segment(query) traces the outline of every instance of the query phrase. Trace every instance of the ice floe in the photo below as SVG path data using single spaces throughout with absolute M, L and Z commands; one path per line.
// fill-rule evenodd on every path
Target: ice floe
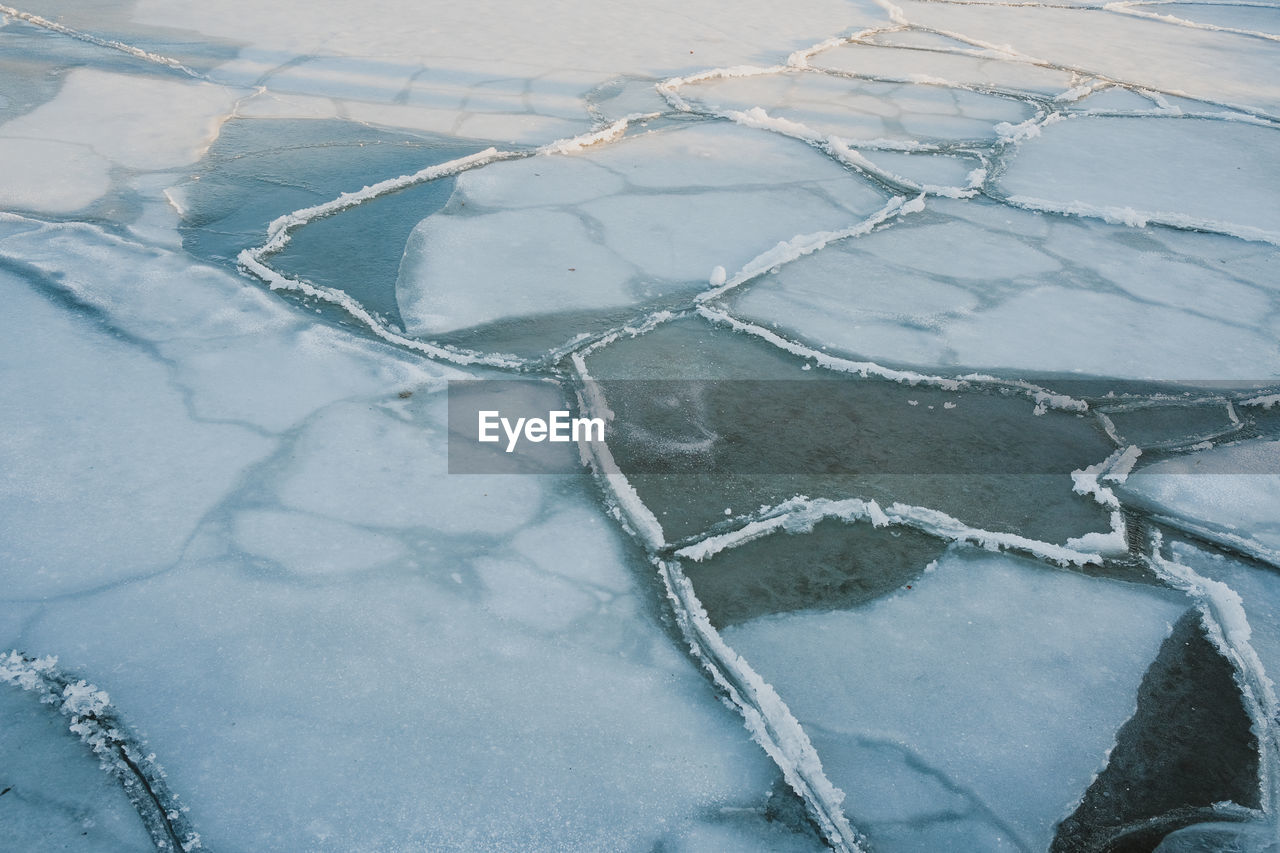
M 927 845 L 1042 850 L 1052 837 L 1052 829 L 1102 765 L 1117 730 L 1131 713 L 1139 681 L 1167 634 L 1168 627 L 1188 606 L 1180 596 L 1154 589 L 1052 571 L 1020 558 L 975 554 L 962 550 L 950 552 L 909 587 L 849 611 L 768 616 L 725 629 L 723 635 L 777 690 L 803 724 L 825 734 L 817 739 L 828 775 L 846 793 L 845 812 L 876 841 L 881 824 L 886 832 L 877 849 L 921 850 Z M 865 815 L 860 814 L 860 792 L 872 796 Z M 886 803 L 885 779 L 893 781 L 894 798 Z M 887 776 L 875 772 L 889 762 L 896 770 Z
M 1267 175 L 1280 154 L 1280 134 L 1273 128 L 1246 123 L 1186 118 L 1085 117 L 1047 125 L 1038 137 L 1023 144 L 997 183 L 1000 192 L 1016 204 L 1134 224 L 1153 222 L 1218 231 L 1280 244 L 1280 202 Z
M 1132 229 L 1009 209 L 985 203 L 930 200 L 926 212 L 879 231 L 839 243 L 787 265 L 732 294 L 727 304 L 733 315 L 849 357 L 931 369 L 979 368 L 1171 379 L 1267 378 L 1280 372 L 1275 336 L 1275 289 L 1267 269 L 1277 255 L 1270 245 L 1163 229 L 1135 233 Z
M 409 239 L 397 286 L 401 315 L 411 333 L 434 334 L 489 323 L 509 317 L 604 310 L 643 305 L 668 296 L 703 289 L 715 266 L 737 271 L 759 254 L 796 235 L 838 229 L 858 222 L 884 204 L 884 197 L 853 174 L 799 142 L 726 124 L 702 124 L 650 132 L 577 154 L 542 156 L 489 166 L 460 175 L 453 197 L 443 211 L 423 221 Z
M 1165 460 L 1139 470 L 1126 481 L 1121 490 L 1128 500 L 1147 509 L 1180 529 L 1275 565 L 1280 565 L 1280 530 L 1274 509 L 1280 497 L 1280 441 L 1255 441 L 1210 449 Z
M 0 125 L 0 203 L 6 207 L 62 214 L 83 208 L 108 192 L 113 167 L 136 171 L 170 169 L 196 161 L 215 136 L 218 126 L 231 110 L 238 93 L 226 88 L 193 81 L 165 80 L 79 68 L 68 73 L 55 99 Z

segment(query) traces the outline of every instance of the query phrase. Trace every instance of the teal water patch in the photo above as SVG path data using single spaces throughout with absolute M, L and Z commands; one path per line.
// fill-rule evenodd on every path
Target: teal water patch
M 190 80 L 182 73 L 124 52 L 49 30 L 15 18 L 0 19 L 0 121 L 7 121 L 29 112 L 54 98 L 66 74 L 75 69 L 88 68 L 102 72 L 143 76 L 172 80 Z M 141 39 L 135 34 L 111 31 L 97 33 L 98 37 L 126 42 L 145 50 L 168 55 L 170 50 L 181 50 L 184 61 L 202 71 L 234 57 L 237 51 L 234 46 L 218 43 L 180 41 L 179 36 L 154 28 L 147 28 L 149 38 Z
M 389 131 L 342 120 L 244 119 L 229 121 L 190 179 L 172 190 L 183 217 L 181 229 L 185 250 L 202 259 L 233 267 L 239 251 L 264 243 L 269 222 L 289 212 L 329 201 L 340 194 L 482 150 L 482 145 L 438 136 Z M 284 251 L 267 261 L 280 272 L 345 292 L 396 328 L 401 326 L 394 288 L 405 241 L 416 223 L 443 205 L 453 190 L 452 177 L 403 189 L 299 228 Z

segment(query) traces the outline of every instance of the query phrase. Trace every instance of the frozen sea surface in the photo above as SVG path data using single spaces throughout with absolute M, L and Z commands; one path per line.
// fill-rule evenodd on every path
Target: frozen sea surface
M 38 0 L 0 10 L 0 629 L 0 848 L 17 850 L 966 851 L 1267 851 L 1280 847 L 1280 630 L 1280 206 L 1280 20 L 1272 2 L 855 2 L 626 4 L 563 0 L 534 8 L 499 0 L 448 8 L 409 4 Z M 532 378 L 523 402 L 606 419 L 607 441 L 554 449 L 558 474 L 485 474 L 451 471 L 449 381 Z

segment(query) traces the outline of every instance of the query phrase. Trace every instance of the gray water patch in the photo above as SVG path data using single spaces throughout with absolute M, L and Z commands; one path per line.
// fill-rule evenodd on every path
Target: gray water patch
M 241 250 L 264 243 L 268 224 L 279 216 L 333 199 L 340 194 L 481 150 L 478 144 L 433 135 L 403 133 L 340 120 L 242 119 L 229 121 L 187 182 L 171 191 L 183 216 L 182 232 L 185 250 L 202 259 L 231 266 Z M 285 250 L 267 261 L 279 271 L 348 293 L 373 313 L 400 327 L 394 287 L 405 240 L 418 221 L 444 204 L 452 191 L 453 178 L 444 178 L 386 195 L 299 228 Z M 325 307 L 336 318 L 342 313 Z
M 1240 419 L 1233 420 L 1228 406 L 1221 402 L 1200 404 L 1172 400 L 1167 403 L 1107 412 L 1103 410 L 1113 423 L 1118 434 L 1124 442 L 1134 444 L 1144 449 L 1187 445 L 1236 432 Z
M 687 562 L 682 565 L 713 624 L 720 628 L 768 614 L 801 610 L 842 610 L 908 585 L 947 547 L 940 540 L 909 528 L 875 528 L 868 524 L 848 524 L 835 520 L 822 521 L 806 534 L 777 533 L 748 543 L 699 563 Z
M 855 453 L 863 467 L 843 468 L 851 449 L 826 443 L 832 437 L 822 418 L 806 421 L 814 412 L 778 410 L 770 416 L 777 422 L 814 423 L 812 431 L 789 429 L 784 443 L 757 409 L 760 401 L 751 393 L 708 401 L 698 408 L 677 400 L 673 410 L 670 401 L 640 392 L 644 383 L 620 386 L 635 391 L 631 398 L 607 399 L 626 429 L 613 430 L 609 449 L 673 543 L 724 522 L 727 514 L 750 513 L 800 494 L 814 497 L 874 499 L 886 505 L 896 502 L 933 508 L 975 527 L 1053 542 L 1108 528 L 1108 514 L 1091 500 L 1074 493 L 1068 471 L 1104 460 L 1115 448 L 1093 419 L 1057 410 L 1034 416 L 1034 404 L 1024 396 L 972 388 L 959 392 L 804 369 L 805 363 L 757 339 L 703 323 L 699 318 L 684 318 L 635 339 L 623 339 L 587 357 L 589 371 L 607 392 L 613 379 L 662 378 L 794 380 L 792 398 L 804 400 L 803 384 L 813 384 L 812 406 L 819 410 L 824 402 L 819 381 L 846 381 L 868 400 L 867 411 L 877 422 L 863 434 Z M 963 473 L 957 468 L 913 466 L 916 453 L 964 459 L 965 447 L 1008 448 L 1010 467 Z M 709 436 L 722 438 L 725 451 L 742 464 L 725 464 L 709 475 L 697 445 Z M 688 449 L 686 470 L 654 474 L 653 461 L 665 456 L 675 462 Z M 1051 474 L 1015 462 L 1038 457 L 1054 461 Z M 714 388 L 750 388 L 752 383 L 719 383 Z M 822 458 L 831 460 L 830 474 L 821 472 Z M 962 410 L 973 416 L 949 418 Z
M 1250 808 L 1260 808 L 1258 781 L 1258 746 L 1235 683 L 1233 669 L 1208 640 L 1199 613 L 1191 609 L 1178 621 L 1139 689 L 1137 712 L 1120 730 L 1107 767 L 1092 783 L 1076 811 L 1059 825 L 1051 853 L 1083 853 L 1101 850 L 1124 853 L 1152 850 L 1166 833 L 1202 820 L 1222 819 L 1213 804 L 1229 801 Z

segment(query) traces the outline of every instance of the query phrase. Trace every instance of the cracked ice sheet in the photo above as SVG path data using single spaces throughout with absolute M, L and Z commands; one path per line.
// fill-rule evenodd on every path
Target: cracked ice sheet
M 59 654 L 62 664 L 93 674 L 163 758 L 170 782 L 185 798 L 207 843 L 222 849 L 331 849 L 415 847 L 438 849 L 590 849 L 643 846 L 720 806 L 753 806 L 768 788 L 775 770 L 661 630 L 622 557 L 618 534 L 581 494 L 582 482 L 473 477 L 462 494 L 443 471 L 444 399 L 430 394 L 392 412 L 363 403 L 334 406 L 312 420 L 275 465 L 262 466 L 205 524 L 188 558 L 165 575 L 52 606 L 25 634 L 28 646 Z M 352 527 L 412 549 L 411 557 L 385 552 L 381 562 L 336 567 L 337 576 L 317 578 L 313 543 L 275 535 L 264 557 L 253 528 L 264 523 L 262 506 L 272 508 L 265 522 L 283 533 L 284 513 L 302 510 L 334 536 Z M 450 500 L 423 504 L 432 493 Z
M 877 850 L 970 849 L 1047 849 L 1056 821 L 1064 817 L 1104 763 L 1118 729 L 1133 712 L 1138 685 L 1173 623 L 1189 606 L 1180 593 L 1062 572 L 1025 559 L 953 548 L 907 589 L 850 610 L 766 616 L 723 630 L 723 637 L 773 686 L 814 738 L 829 779 L 846 793 L 845 809 L 853 823 L 866 831 Z
M 357 11 L 337 0 L 312 3 L 302 18 L 293 9 L 237 0 L 212 7 L 197 2 L 148 2 L 134 6 L 131 17 L 142 27 L 171 26 L 244 45 L 239 57 L 213 70 L 216 79 L 241 85 L 265 85 L 271 91 L 253 104 L 266 106 L 283 94 L 281 105 L 297 104 L 331 118 L 336 113 L 356 120 L 506 141 L 543 142 L 588 129 L 585 93 L 621 75 L 651 79 L 710 67 L 780 59 L 833 33 L 883 21 L 884 11 L 866 0 L 855 5 L 835 0 L 810 0 L 792 5 L 781 19 L 770 2 L 752 0 L 736 5 L 731 16 L 715 3 L 656 3 L 640 9 L 578 0 L 565 0 L 523 9 L 501 0 L 485 0 L 462 7 L 428 7 L 399 0 L 376 0 Z
M 1207 3 L 1178 3 L 1137 3 L 1126 8 L 1134 13 L 1151 15 L 1170 16 L 1198 24 L 1280 36 L 1280 8 L 1269 4 L 1246 5 Z
M 271 450 L 271 442 L 241 426 L 196 421 L 188 412 L 181 390 L 171 385 L 166 365 L 142 349 L 116 340 L 90 319 L 63 310 L 13 274 L 0 271 L 0 289 L 6 309 L 0 316 L 0 396 L 14 404 L 0 407 L 0 559 L 4 598 L 40 597 L 75 591 L 159 570 L 179 557 L 195 525 L 249 465 Z
M 702 110 L 746 112 L 759 106 L 771 117 L 799 124 L 821 137 L 833 135 L 850 141 L 891 139 L 898 142 L 949 142 L 961 140 L 994 140 L 997 123 L 1017 124 L 1031 117 L 1034 111 L 1026 102 L 942 86 L 872 82 L 818 73 L 791 72 L 743 77 L 730 77 L 697 82 L 680 88 L 679 95 Z
M 1138 470 L 1119 487 L 1122 499 L 1169 519 L 1173 525 L 1210 540 L 1280 566 L 1280 525 L 1277 521 L 1277 509 L 1280 505 L 1280 474 L 1275 474 L 1280 464 L 1280 442 L 1255 441 L 1197 452 L 1165 460 Z
M 998 54 L 991 55 L 943 52 L 954 50 L 972 51 L 972 46 L 949 39 L 938 49 L 918 49 L 861 43 L 848 43 L 818 52 L 808 62 L 812 68 L 894 80 L 924 80 L 1026 93 L 1048 98 L 1064 93 L 1071 87 L 1073 76 L 1070 72 L 1011 60 Z
M 1016 203 L 1086 214 L 1101 212 L 1113 219 L 1141 224 L 1146 219 L 1182 224 L 1204 224 L 1216 230 L 1280 242 L 1280 200 L 1272 175 L 1280 155 L 1280 130 L 1240 122 L 1177 118 L 1081 117 L 1046 125 L 1037 137 L 1024 141 L 998 181 L 998 190 Z
M 1185 542 L 1169 541 L 1168 548 L 1172 560 L 1193 570 L 1199 575 L 1225 584 L 1240 597 L 1248 622 L 1250 633 L 1249 642 L 1261 661 L 1269 678 L 1274 682 L 1280 679 L 1280 579 L 1274 570 L 1224 554 L 1214 552 Z
M 3 846 L 12 851 L 80 850 L 120 853 L 154 850 L 153 843 L 136 811 L 115 779 L 101 770 L 91 751 L 67 727 L 66 718 L 33 696 L 14 686 L 0 685 L 0 790 L 0 824 L 4 829 Z
M 221 270 L 191 262 L 185 254 L 157 250 L 110 235 L 90 225 L 53 223 L 32 228 L 29 221 L 0 222 L 0 253 L 45 275 L 52 289 L 105 314 L 111 327 L 145 343 L 169 367 L 176 391 L 184 399 L 193 420 L 237 424 L 260 433 L 283 432 L 321 406 L 377 385 L 386 393 L 439 383 L 460 375 L 424 362 L 403 360 L 386 349 L 300 317 L 260 289 Z M 311 370 L 297 369 L 304 360 Z
M 925 212 L 870 235 L 834 244 L 741 288 L 728 299 L 733 315 L 797 336 L 809 344 L 854 357 L 939 369 L 981 368 L 1165 379 L 1265 378 L 1280 375 L 1276 287 L 1272 270 L 1280 255 L 1274 247 L 1223 236 L 1152 227 L 1141 230 L 1014 209 L 982 202 L 936 199 Z
M 152 250 L 77 224 L 39 226 L 12 220 L 0 223 L 0 253 L 46 275 L 41 294 L 12 273 L 0 272 L 6 302 L 0 380 L 6 398 L 24 402 L 0 409 L 4 437 L 0 439 L 0 513 L 5 571 L 5 598 L 21 598 L 69 593 L 159 571 L 180 557 L 198 523 L 251 466 L 276 448 L 276 438 L 325 405 L 354 395 L 438 386 L 446 372 L 402 361 L 382 348 L 305 321 L 243 281 L 218 270 L 193 264 L 180 254 Z M 66 312 L 67 303 L 90 305 L 99 314 Z M 340 566 L 348 559 L 329 553 Z
M 55 98 L 30 112 L 0 125 L 0 206 L 63 214 L 85 207 L 108 193 L 112 185 L 114 168 L 142 172 L 176 168 L 197 161 L 215 137 L 220 123 L 232 109 L 236 94 L 231 89 L 202 83 L 76 68 L 69 72 Z
M 965 36 L 986 44 L 1007 48 L 1039 61 L 1081 70 L 1152 89 L 1261 110 L 1273 115 L 1280 113 L 1280 81 L 1275 74 L 1275 45 L 1252 36 L 1200 30 L 1101 10 L 922 2 L 918 0 L 899 0 L 895 4 L 910 23 Z
M 442 211 L 424 220 L 410 237 L 397 284 L 397 300 L 408 331 L 418 334 L 437 334 L 511 318 L 574 311 L 601 312 L 704 289 L 715 266 L 734 272 L 755 256 L 796 235 L 840 229 L 859 222 L 884 204 L 885 198 L 864 181 L 802 142 L 726 123 L 708 123 L 668 127 L 574 154 L 552 154 L 491 165 L 460 174 L 451 200 Z
M 144 0 L 133 7 L 132 18 L 139 23 L 162 24 L 252 45 L 256 50 L 275 52 L 277 65 L 292 57 L 324 53 L 343 56 L 414 58 L 436 67 L 447 67 L 470 57 L 489 71 L 485 79 L 530 78 L 568 68 L 658 76 L 700 67 L 739 64 L 757 59 L 761 54 L 780 55 L 811 44 L 830 33 L 884 18 L 879 8 L 869 3 L 860 7 L 836 0 L 807 0 L 789 7 L 787 16 L 777 16 L 775 5 L 764 0 L 748 0 L 736 6 L 732 15 L 725 15 L 719 5 L 707 2 L 659 2 L 639 8 L 620 7 L 583 0 L 560 0 L 532 9 L 519 9 L 502 0 L 487 0 L 463 6 L 428 7 L 403 0 L 375 0 L 356 11 L 339 0 L 311 2 L 304 17 L 288 6 L 268 6 L 248 0 L 233 0 L 212 6 L 195 0 Z
M 237 115 L 249 117 L 285 117 L 342 118 L 376 125 L 497 141 L 510 144 L 531 144 L 576 135 L 588 129 L 588 118 L 582 96 L 600 82 L 598 73 L 564 70 L 552 81 L 519 77 L 494 80 L 492 72 L 477 63 L 460 60 L 469 70 L 432 68 L 409 59 L 398 61 L 383 57 L 309 57 L 271 72 L 270 63 L 252 70 L 270 73 L 261 80 L 265 88 L 247 101 Z M 220 72 L 254 81 L 255 76 L 233 66 Z
M 63 568 L 59 578 L 28 572 L 42 593 L 93 591 L 49 599 L 7 642 L 61 656 L 61 665 L 93 678 L 156 751 L 208 843 L 220 849 L 484 848 L 581 849 L 697 840 L 707 812 L 759 806 L 777 771 L 660 628 L 644 588 L 627 568 L 618 533 L 585 496 L 583 479 L 447 477 L 444 454 L 445 402 L 424 370 L 393 370 L 382 346 L 305 341 L 312 328 L 233 277 L 75 225 L 36 227 L 9 219 L 3 252 L 62 277 L 36 294 L 27 281 L 5 273 L 7 318 L 22 318 L 24 352 L 5 354 L 25 420 L 7 429 L 10 479 L 76 498 L 62 515 L 38 500 L 40 520 L 6 513 L 5 540 Z M 199 368 L 215 338 L 237 353 L 257 337 L 258 355 Z M 49 460 L 60 460 L 67 431 L 88 448 L 50 473 Z M 203 424 L 194 411 L 247 420 L 244 425 Z M 31 425 L 31 411 L 53 412 L 58 430 Z M 257 400 L 237 400 L 230 387 L 262 386 Z M 230 465 L 225 456 L 246 443 L 253 454 Z M 136 501 L 164 502 L 154 521 Z M 35 541 L 27 523 L 57 526 Z M 415 380 L 420 393 L 400 400 L 404 380 Z M 98 495 L 93 489 L 104 460 L 112 460 Z

